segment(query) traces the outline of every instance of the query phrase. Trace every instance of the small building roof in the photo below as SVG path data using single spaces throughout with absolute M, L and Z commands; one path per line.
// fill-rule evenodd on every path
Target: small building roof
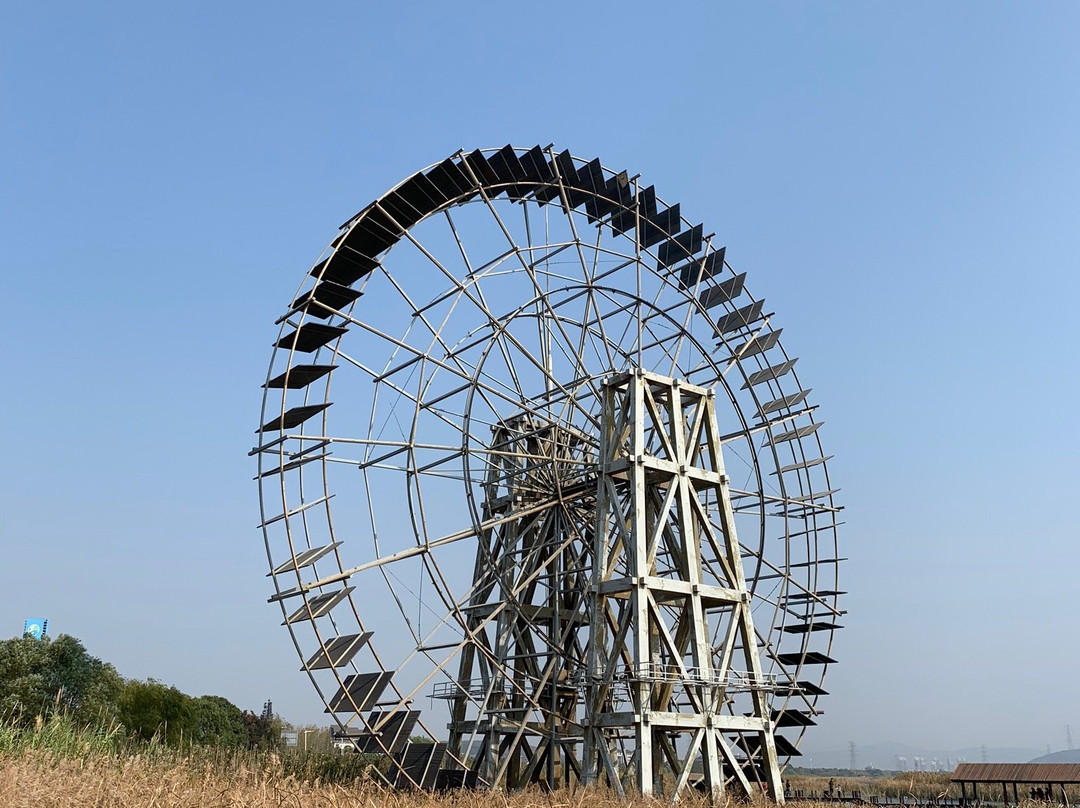
M 991 783 L 1080 784 L 1080 764 L 986 763 L 960 763 L 950 778 L 952 782 Z

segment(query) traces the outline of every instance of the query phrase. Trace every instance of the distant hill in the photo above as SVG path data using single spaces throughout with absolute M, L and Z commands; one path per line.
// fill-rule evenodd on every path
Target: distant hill
M 1036 758 L 1030 761 L 1032 763 L 1080 763 L 1080 749 L 1070 749 L 1051 753 Z

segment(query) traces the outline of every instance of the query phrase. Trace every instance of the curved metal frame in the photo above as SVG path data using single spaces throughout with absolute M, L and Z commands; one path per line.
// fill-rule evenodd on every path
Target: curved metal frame
M 611 372 L 663 364 L 662 373 L 716 389 L 728 467 L 746 471 L 745 483 L 732 489 L 764 668 L 789 686 L 773 690 L 775 725 L 790 734 L 780 752 L 791 754 L 817 711 L 839 614 L 837 514 L 815 412 L 761 300 L 753 299 L 714 241 L 634 178 L 550 148 L 508 148 L 459 153 L 408 178 L 345 223 L 282 317 L 267 377 L 256 449 L 263 532 L 275 593 L 304 669 L 341 728 L 363 738 L 364 749 L 400 756 L 403 739 L 386 737 L 389 729 L 411 726 L 413 701 L 437 682 L 453 682 L 460 650 L 478 641 L 466 613 L 460 558 L 445 559 L 492 528 L 483 495 L 501 459 L 486 430 L 521 413 L 594 435 L 602 380 Z M 412 636 L 396 668 L 391 668 L 369 643 L 373 604 L 351 587 L 379 575 Z M 343 534 L 331 516 L 332 477 L 356 466 L 362 470 L 363 486 L 349 495 L 364 502 L 371 556 L 347 562 L 342 544 L 360 530 L 354 501 L 333 500 L 349 509 L 349 534 Z M 368 416 L 348 435 L 330 429 L 355 414 L 330 410 L 332 384 L 350 371 L 358 381 L 344 393 L 368 398 Z M 392 480 L 404 483 L 409 516 L 405 540 L 386 535 L 384 488 Z M 428 608 L 435 598 L 442 604 L 428 641 L 411 609 Z M 408 568 L 435 591 L 409 593 L 396 570 Z M 401 765 L 397 779 L 428 786 L 431 773 Z M 463 485 L 464 507 L 436 482 Z M 344 637 L 342 659 L 326 659 L 334 637 Z M 420 722 L 416 725 L 433 740 L 442 733 Z M 558 492 L 545 507 L 556 507 L 566 499 Z M 450 767 L 467 765 L 463 751 Z M 374 381 L 367 394 L 358 379 Z

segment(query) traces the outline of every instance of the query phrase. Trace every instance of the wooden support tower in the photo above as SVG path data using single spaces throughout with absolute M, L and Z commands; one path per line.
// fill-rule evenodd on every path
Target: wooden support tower
M 590 577 L 592 505 L 595 489 L 595 442 L 574 429 L 522 414 L 494 425 L 491 445 L 499 460 L 491 464 L 485 486 L 484 521 L 496 525 L 479 535 L 471 595 L 465 616 L 472 641 L 463 648 L 455 687 L 445 690 L 451 713 L 449 748 L 456 760 L 472 759 L 471 768 L 481 786 L 515 789 L 539 782 L 550 788 L 580 780 L 580 676 L 590 623 L 584 608 Z
M 775 802 L 784 801 L 765 682 L 761 667 L 716 420 L 713 391 L 639 370 L 614 376 L 604 385 L 590 604 L 591 619 L 582 775 L 586 783 L 605 781 L 621 794 L 634 790 L 643 795 L 666 793 L 674 799 L 689 785 L 700 755 L 704 787 L 715 800 L 723 795 L 728 780 L 747 796 L 760 792 L 759 779 Z M 751 714 L 733 714 L 730 708 L 736 688 L 750 694 Z M 731 663 L 740 653 L 746 670 L 734 672 Z M 711 570 L 710 584 L 703 583 L 703 563 Z M 755 763 L 747 750 L 759 749 Z

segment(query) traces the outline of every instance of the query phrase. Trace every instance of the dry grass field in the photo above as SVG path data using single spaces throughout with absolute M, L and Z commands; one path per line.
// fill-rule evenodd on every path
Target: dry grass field
M 288 772 L 286 762 L 274 755 L 235 756 L 226 768 L 223 759 L 197 755 L 187 757 L 168 753 L 134 754 L 104 754 L 96 750 L 80 755 L 61 755 L 36 748 L 17 753 L 0 753 L 0 805 L 4 808 L 285 808 L 633 808 L 666 806 L 664 799 L 622 801 L 601 788 L 547 793 L 538 790 L 512 794 L 460 791 L 439 794 L 388 791 L 360 778 L 348 783 L 311 779 Z M 918 774 L 892 778 L 837 778 L 837 788 L 847 793 L 858 789 L 866 796 L 904 795 L 924 799 L 947 791 L 947 775 Z M 792 779 L 792 788 L 819 794 L 828 779 L 800 777 Z M 793 808 L 835 808 L 835 803 L 789 800 Z M 679 802 L 680 806 L 704 808 L 705 801 L 692 793 Z M 750 808 L 765 808 L 770 804 L 762 799 Z M 732 801 L 731 806 L 746 806 L 743 802 Z
M 285 772 L 280 760 L 267 757 L 265 766 L 256 768 L 241 762 L 226 773 L 214 762 L 192 759 L 133 755 L 121 756 L 93 754 L 80 757 L 61 757 L 33 749 L 18 755 L 0 755 L 0 806 L 11 808 L 216 808 L 602 808 L 667 805 L 666 800 L 619 800 L 605 790 L 595 789 L 546 793 L 537 790 L 508 795 L 498 793 L 461 791 L 437 794 L 386 791 L 360 779 L 350 784 L 305 781 Z M 684 806 L 704 806 L 704 802 L 692 795 L 679 803 Z
M 212 764 L 133 755 L 124 757 L 94 755 L 83 758 L 57 758 L 41 751 L 0 759 L 0 804 L 8 808 L 35 808 L 81 806 L 100 808 L 260 808 L 287 806 L 318 808 L 354 806 L 392 806 L 400 800 L 369 787 L 301 781 L 272 767 L 260 771 L 242 765 L 227 773 Z
M 891 776 L 839 777 L 832 778 L 795 775 L 785 777 L 785 782 L 795 791 L 810 794 L 820 794 L 828 788 L 829 779 L 833 779 L 836 790 L 845 796 L 856 792 L 866 797 L 914 798 L 920 800 L 960 796 L 959 786 L 950 783 L 948 773 L 923 772 L 899 772 Z
M 76 806 L 90 808 L 409 808 L 610 808 L 668 805 L 666 799 L 621 801 L 604 789 L 582 789 L 549 793 L 538 790 L 512 794 L 460 791 L 438 794 L 385 790 L 364 774 L 368 764 L 359 756 L 280 754 L 194 747 L 181 752 L 152 742 L 135 744 L 113 732 L 74 727 L 64 719 L 58 718 L 19 730 L 0 722 L 0 808 L 43 808 Z M 835 777 L 835 788 L 847 796 L 857 791 L 862 797 L 900 797 L 922 800 L 959 795 L 946 774 L 906 773 L 890 777 Z M 828 787 L 829 778 L 794 775 L 786 779 L 792 789 L 812 799 L 788 801 L 798 808 L 836 805 L 812 801 Z M 679 804 L 693 808 L 706 805 L 701 797 L 691 792 Z M 765 808 L 769 803 L 762 799 L 750 808 Z

